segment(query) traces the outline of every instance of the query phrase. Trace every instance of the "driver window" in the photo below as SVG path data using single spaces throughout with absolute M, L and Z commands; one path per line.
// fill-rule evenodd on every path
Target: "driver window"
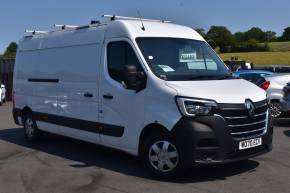
M 113 42 L 109 43 L 107 49 L 107 53 L 108 71 L 111 78 L 121 83 L 124 81 L 124 77 L 123 72 L 125 68 L 126 65 L 135 65 L 138 71 L 142 71 L 142 68 L 140 63 L 133 49 L 130 44 L 125 41 L 116 41 L 118 42 Z

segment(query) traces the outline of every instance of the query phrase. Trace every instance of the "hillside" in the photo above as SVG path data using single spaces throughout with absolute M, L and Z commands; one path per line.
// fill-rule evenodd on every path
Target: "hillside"
M 271 51 L 280 52 L 290 51 L 290 42 L 270 42 L 269 45 Z
M 233 57 L 239 56 L 238 57 L 239 59 L 244 60 L 248 62 L 253 62 L 254 64 L 267 65 L 290 65 L 290 51 L 286 52 L 258 52 L 238 53 L 232 53 L 220 54 L 221 58 L 224 60 L 229 60 Z

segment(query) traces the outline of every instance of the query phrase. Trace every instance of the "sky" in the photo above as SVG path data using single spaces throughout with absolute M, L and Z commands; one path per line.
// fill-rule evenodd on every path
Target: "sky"
M 25 34 L 24 29 L 43 30 L 53 30 L 53 23 L 62 24 L 83 25 L 87 24 L 92 20 L 100 20 L 102 14 L 107 14 L 127 16 L 138 16 L 138 10 L 144 18 L 161 19 L 169 20 L 175 23 L 186 25 L 195 28 L 203 28 L 207 30 L 213 25 L 220 25 L 228 27 L 232 32 L 245 31 L 254 26 L 258 26 L 264 30 L 276 31 L 279 36 L 282 33 L 284 28 L 290 26 L 290 0 L 243 0 L 241 1 L 235 0 L 142 0 L 73 0 L 0 0 L 0 54 L 4 52 L 9 43 L 13 41 L 17 42 Z

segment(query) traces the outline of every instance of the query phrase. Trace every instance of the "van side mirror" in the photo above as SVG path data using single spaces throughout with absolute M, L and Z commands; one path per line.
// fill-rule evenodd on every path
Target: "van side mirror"
M 136 66 L 134 65 L 126 65 L 124 71 L 124 82 L 126 86 L 126 88 L 130 90 L 134 90 L 137 92 L 141 91 L 142 90 L 146 87 L 146 78 L 143 72 L 138 72 Z
M 2 84 L 1 83 L 1 88 L 5 88 L 6 87 Z

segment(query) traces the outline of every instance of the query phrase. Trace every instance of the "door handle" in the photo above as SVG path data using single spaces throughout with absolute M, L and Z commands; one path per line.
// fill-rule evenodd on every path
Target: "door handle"
M 84 97 L 91 98 L 93 97 L 93 94 L 88 92 L 86 92 L 85 94 L 84 92 Z
M 102 96 L 104 97 L 102 98 L 107 99 L 113 99 L 113 96 L 110 94 L 106 94 Z

